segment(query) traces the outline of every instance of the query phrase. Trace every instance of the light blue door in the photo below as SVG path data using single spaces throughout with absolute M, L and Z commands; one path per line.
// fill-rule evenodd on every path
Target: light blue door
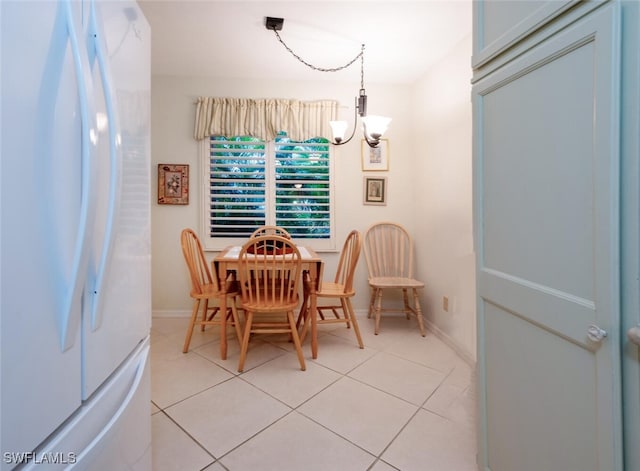
M 497 471 L 588 470 L 614 471 L 622 469 L 622 438 L 620 357 L 619 204 L 619 52 L 618 6 L 614 4 L 602 7 L 562 29 L 474 84 L 474 185 L 478 291 L 478 356 L 480 411 L 480 469 Z
M 640 334 L 640 3 L 634 0 L 622 2 L 622 81 L 621 108 L 622 128 L 621 151 L 621 244 L 622 340 L 623 410 L 625 470 L 633 471 L 640 470 L 640 346 L 633 342 L 640 340 L 635 336 L 627 337 L 628 332 Z

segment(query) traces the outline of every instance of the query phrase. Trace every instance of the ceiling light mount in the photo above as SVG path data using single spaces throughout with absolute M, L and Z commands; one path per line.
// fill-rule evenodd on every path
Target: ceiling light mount
M 279 31 L 283 29 L 284 18 L 269 17 L 265 17 L 265 25 L 266 29 L 270 30 Z
M 343 139 L 347 128 L 347 123 L 343 121 L 331 121 L 330 123 L 334 137 L 333 145 L 342 145 L 347 143 L 354 137 L 358 116 L 361 116 L 364 135 L 366 141 L 370 147 L 376 147 L 380 139 L 386 130 L 391 119 L 379 116 L 367 116 L 367 97 L 364 85 L 364 53 L 365 45 L 361 44 L 361 52 L 345 65 L 332 68 L 326 68 L 318 67 L 307 62 L 298 55 L 283 41 L 278 32 L 283 29 L 284 18 L 269 17 L 265 17 L 265 28 L 273 31 L 279 41 L 285 48 L 290 53 L 299 61 L 313 70 L 324 72 L 336 72 L 347 68 L 360 59 L 361 71 L 361 84 L 359 93 L 355 100 L 355 115 L 354 128 L 350 137 L 346 140 Z

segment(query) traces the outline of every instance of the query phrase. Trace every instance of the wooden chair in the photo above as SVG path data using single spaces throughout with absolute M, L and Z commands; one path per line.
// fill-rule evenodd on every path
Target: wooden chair
M 424 287 L 424 283 L 413 277 L 414 257 L 413 241 L 405 228 L 398 224 L 390 222 L 381 222 L 373 225 L 367 229 L 364 239 L 364 252 L 369 275 L 368 281 L 371 288 L 371 295 L 368 314 L 369 318 L 375 312 L 375 335 L 379 333 L 380 318 L 381 312 L 404 312 L 409 320 L 410 315 L 414 315 L 417 319 L 421 335 L 426 336 L 417 290 Z M 402 290 L 403 304 L 402 308 L 382 308 L 383 291 L 391 289 Z M 412 293 L 413 307 L 409 304 L 408 293 L 410 289 Z
M 323 324 L 345 323 L 348 329 L 352 325 L 359 347 L 364 348 L 357 320 L 352 306 L 351 299 L 355 294 L 353 283 L 355 272 L 360 255 L 362 242 L 360 233 L 354 229 L 345 240 L 333 282 L 322 281 L 316 294 L 318 299 L 317 314 L 320 318 L 316 323 Z M 301 335 L 301 342 L 305 338 L 311 318 L 316 313 L 309 313 L 307 308 L 308 298 L 308 287 L 305 285 L 305 296 L 298 320 L 298 324 L 304 319 Z M 321 298 L 335 300 L 333 304 L 320 303 Z M 323 311 L 331 311 L 333 317 L 324 316 Z
M 283 228 L 278 226 L 262 226 L 257 229 L 251 234 L 250 238 L 266 235 L 278 235 L 288 239 L 292 239 L 290 233 Z
M 293 340 L 301 369 L 306 369 L 300 341 L 293 312 L 299 304 L 299 290 L 301 279 L 302 262 L 299 250 L 291 240 L 277 235 L 268 235 L 251 238 L 242 248 L 239 255 L 238 274 L 241 287 L 242 303 L 246 317 L 241 349 L 238 371 L 243 372 L 251 333 L 288 333 Z
M 194 300 L 192 313 L 183 348 L 183 353 L 187 353 L 195 324 L 200 325 L 203 332 L 206 325 L 220 325 L 230 319 L 230 324 L 235 326 L 236 334 L 240 342 L 241 338 L 241 329 L 236 304 L 236 300 L 240 293 L 238 283 L 234 280 L 227 281 L 226 292 L 229 307 L 225 316 L 221 315 L 216 318 L 219 308 L 218 306 L 210 306 L 209 301 L 218 300 L 220 296 L 217 274 L 210 271 L 209 266 L 205 258 L 200 241 L 194 231 L 187 228 L 181 232 L 181 244 L 184 257 L 190 273 L 191 285 L 190 295 Z M 200 305 L 203 300 L 201 320 L 197 320 Z

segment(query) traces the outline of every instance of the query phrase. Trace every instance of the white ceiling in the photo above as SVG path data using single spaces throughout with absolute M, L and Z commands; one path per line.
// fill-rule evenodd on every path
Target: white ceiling
M 284 28 L 279 33 L 286 44 L 304 60 L 318 67 L 333 68 L 346 64 L 360 52 L 361 44 L 365 43 L 365 83 L 411 83 L 420 77 L 428 68 L 471 32 L 472 0 L 370 1 L 291 0 L 287 1 L 254 0 L 250 1 L 218 0 L 138 0 L 152 30 L 152 74 L 158 75 L 225 77 L 229 78 L 360 81 L 360 61 L 341 72 L 327 73 L 312 70 L 295 59 L 278 41 L 273 31 L 267 30 L 263 22 L 267 16 L 284 18 Z

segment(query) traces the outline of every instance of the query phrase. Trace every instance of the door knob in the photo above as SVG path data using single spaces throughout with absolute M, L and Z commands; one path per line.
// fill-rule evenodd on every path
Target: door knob
M 630 341 L 639 346 L 640 346 L 640 325 L 633 327 L 628 330 L 627 335 Z
M 587 334 L 588 337 L 591 341 L 599 343 L 606 337 L 607 337 L 607 332 L 598 326 L 593 324 L 588 327 Z

